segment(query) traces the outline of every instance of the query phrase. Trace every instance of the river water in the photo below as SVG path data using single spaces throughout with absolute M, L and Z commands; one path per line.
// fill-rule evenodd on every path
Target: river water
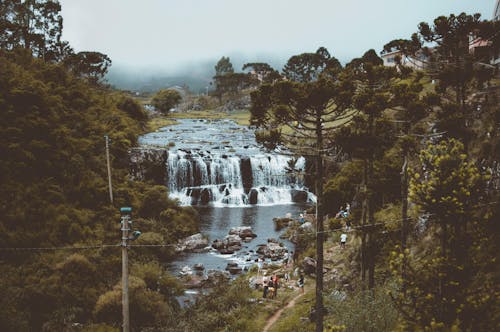
M 273 218 L 291 216 L 296 219 L 302 211 L 313 203 L 315 198 L 308 190 L 300 178 L 295 176 L 290 170 L 303 171 L 305 167 L 305 158 L 294 158 L 279 151 L 266 151 L 256 142 L 253 129 L 239 125 L 229 120 L 181 119 L 177 125 L 169 126 L 140 137 L 139 142 L 143 148 L 151 147 L 168 149 L 168 159 L 165 169 L 170 196 L 179 200 L 182 205 L 192 205 L 198 210 L 201 222 L 200 231 L 209 238 L 210 243 L 216 239 L 224 239 L 231 227 L 251 226 L 257 237 L 248 243 L 242 242 L 243 249 L 231 255 L 223 255 L 214 250 L 200 253 L 181 253 L 169 268 L 177 275 L 184 266 L 192 268 L 194 264 L 202 263 L 207 270 L 212 269 L 223 270 L 229 262 L 237 262 L 242 268 L 251 266 L 257 257 L 255 250 L 258 244 L 266 244 L 268 238 L 278 239 L 282 231 L 275 231 Z M 293 245 L 285 240 L 280 240 L 287 246 L 289 251 L 293 251 Z
M 274 225 L 273 218 L 278 217 L 285 217 L 288 213 L 293 217 L 298 218 L 299 214 L 303 212 L 308 205 L 304 204 L 291 204 L 287 205 L 261 206 L 237 207 L 198 207 L 201 221 L 201 233 L 209 237 L 210 242 L 216 239 L 223 239 L 228 233 L 230 227 L 251 226 L 257 237 L 248 243 L 243 242 L 243 249 L 230 255 L 223 255 L 214 250 L 208 252 L 198 253 L 181 253 L 171 265 L 171 270 L 177 273 L 185 266 L 193 267 L 194 264 L 200 263 L 204 265 L 207 270 L 211 269 L 224 270 L 228 262 L 235 262 L 243 268 L 252 266 L 258 256 L 254 253 L 257 245 L 267 243 L 267 238 L 273 238 L 278 239 L 284 230 L 276 231 Z M 293 244 L 286 240 L 280 240 L 289 250 L 289 252 L 293 251 Z

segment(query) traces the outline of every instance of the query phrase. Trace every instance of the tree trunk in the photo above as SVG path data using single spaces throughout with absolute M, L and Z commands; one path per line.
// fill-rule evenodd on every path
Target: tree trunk
M 406 294 L 406 259 L 407 237 L 407 233 L 408 219 L 407 215 L 408 205 L 408 172 L 407 168 L 408 160 L 406 149 L 405 148 L 404 155 L 404 162 L 402 167 L 401 176 L 401 185 L 402 215 L 401 240 L 401 250 L 403 255 L 402 268 L 401 275 L 402 273 L 402 290 L 403 294 Z
M 323 332 L 323 315 L 324 315 L 322 294 L 323 292 L 323 254 L 324 230 L 323 223 L 324 213 L 322 203 L 323 205 L 323 141 L 321 116 L 317 116 L 316 123 L 317 145 L 316 169 L 317 175 L 315 180 L 316 184 L 317 203 L 316 206 L 316 242 L 317 252 L 316 281 L 316 332 Z

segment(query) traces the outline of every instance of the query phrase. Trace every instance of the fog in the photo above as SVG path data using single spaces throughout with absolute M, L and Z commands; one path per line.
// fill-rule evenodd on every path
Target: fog
M 372 48 L 379 52 L 384 44 L 395 38 L 409 38 L 421 21 L 431 22 L 437 16 L 463 12 L 472 13 L 480 12 L 483 18 L 491 19 L 495 0 L 381 0 L 377 1 L 369 0 L 254 0 L 250 1 L 236 0 L 105 0 L 60 0 L 64 20 L 63 39 L 68 40 L 76 51 L 92 50 L 107 54 L 114 61 L 109 80 L 119 86 L 118 77 L 130 76 L 129 84 L 137 81 L 133 88 L 145 85 L 154 77 L 170 78 L 178 84 L 182 84 L 174 76 L 191 77 L 198 80 L 201 87 L 210 80 L 215 62 L 223 56 L 230 56 L 236 71 L 246 62 L 261 61 L 271 63 L 279 70 L 290 56 L 306 52 L 313 52 L 320 46 L 326 47 L 332 55 L 344 63 Z

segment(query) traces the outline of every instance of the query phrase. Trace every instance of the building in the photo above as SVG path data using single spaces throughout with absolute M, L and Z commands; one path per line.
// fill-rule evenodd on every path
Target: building
M 420 70 L 425 69 L 427 62 L 427 57 L 421 51 L 417 52 L 416 56 L 411 57 L 403 54 L 400 50 L 389 52 L 381 54 L 382 61 L 384 66 L 395 66 L 398 62 L 398 57 L 401 65 L 415 69 Z

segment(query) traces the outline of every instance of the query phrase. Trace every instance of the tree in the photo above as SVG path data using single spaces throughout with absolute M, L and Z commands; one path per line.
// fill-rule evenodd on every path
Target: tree
M 179 104 L 182 99 L 181 94 L 177 90 L 171 89 L 160 90 L 160 91 L 156 93 L 152 100 L 152 105 L 159 111 L 164 114 L 168 114 L 169 111 L 178 104 Z
M 31 50 L 34 56 L 41 58 L 47 61 L 58 61 L 61 57 L 61 52 L 67 50 L 67 43 L 61 41 L 63 22 L 61 15 L 60 16 L 61 6 L 57 0 L 28 0 L 24 1 L 16 0 L 3 0 L 0 12 L 0 47 L 4 49 L 11 50 L 16 47 L 23 47 Z
M 229 57 L 225 57 L 223 56 L 217 63 L 214 68 L 215 68 L 215 76 L 221 76 L 227 74 L 234 73 L 233 65 L 232 64 Z
M 369 50 L 360 58 L 354 59 L 345 67 L 351 78 L 356 82 L 357 90 L 353 100 L 354 106 L 359 112 L 350 125 L 343 128 L 338 132 L 337 137 L 338 144 L 343 147 L 346 152 L 353 156 L 363 160 L 363 173 L 360 194 L 362 201 L 361 223 L 363 228 L 361 248 L 361 277 L 363 281 L 367 281 L 368 288 L 373 288 L 374 280 L 376 251 L 375 244 L 375 220 L 374 215 L 376 207 L 376 197 L 380 197 L 376 190 L 376 176 L 374 176 L 374 163 L 376 159 L 381 158 L 384 152 L 392 143 L 391 129 L 382 113 L 391 106 L 390 99 L 391 95 L 389 91 L 393 80 L 397 74 L 395 69 L 382 66 L 382 61 L 373 50 Z
M 81 77 L 87 78 L 92 83 L 96 84 L 105 77 L 111 64 L 111 59 L 106 55 L 99 52 L 80 52 L 76 54 L 71 54 L 66 57 L 63 62 L 66 67 L 73 72 L 76 76 Z
M 444 329 L 477 330 L 477 326 L 485 323 L 482 319 L 476 320 L 471 314 L 480 303 L 485 301 L 484 294 L 475 294 L 481 290 L 472 288 L 473 278 L 477 271 L 473 265 L 473 245 L 478 231 L 477 224 L 472 228 L 468 227 L 474 217 L 477 204 L 481 196 L 484 179 L 475 165 L 467 159 L 463 144 L 453 138 L 439 142 L 429 142 L 426 148 L 420 152 L 420 166 L 412 170 L 410 184 L 410 198 L 418 207 L 420 211 L 428 214 L 426 234 L 434 241 L 439 242 L 438 247 L 425 244 L 410 257 L 406 292 L 398 296 L 396 300 L 405 320 L 410 327 L 432 327 Z M 484 298 L 477 303 L 478 296 Z
M 264 83 L 272 83 L 277 80 L 281 79 L 281 75 L 267 63 L 247 63 L 243 65 L 242 70 L 252 69 L 251 74 L 256 77 L 259 82 Z
M 499 22 L 480 21 L 480 14 L 468 15 L 462 12 L 460 15 L 440 16 L 435 19 L 432 26 L 425 22 L 420 23 L 418 27 L 418 33 L 414 33 L 410 40 L 397 39 L 390 42 L 384 46 L 384 51 L 399 50 L 407 56 L 420 58 L 425 64 L 425 71 L 436 81 L 435 90 L 439 95 L 439 101 L 436 105 L 440 110 L 436 113 L 438 130 L 447 131 L 449 135 L 456 138 L 460 137 L 466 144 L 470 137 L 470 123 L 474 110 L 473 106 L 474 98 L 470 98 L 472 89 L 476 84 L 481 86 L 494 76 L 494 67 L 485 63 L 484 55 L 479 52 L 470 52 L 470 46 L 480 38 L 496 53 L 500 39 L 498 35 Z M 477 37 L 471 42 L 471 37 Z
M 303 53 L 299 55 L 293 56 L 289 59 L 283 69 L 283 74 L 287 79 L 298 82 L 310 82 L 318 79 L 322 73 L 326 73 L 331 70 L 336 71 L 341 66 L 338 60 L 330 55 L 326 48 L 321 47 L 314 53 Z
M 218 62 L 215 67 L 216 74 L 213 78 L 215 85 L 215 89 L 214 93 L 219 99 L 219 101 L 221 104 L 223 95 L 227 93 L 235 93 L 254 84 L 256 80 L 252 76 L 248 74 L 240 73 L 234 73 L 233 65 L 230 61 L 229 57 L 222 57 Z
M 323 331 L 323 257 L 324 227 L 323 222 L 324 216 L 323 197 L 324 167 L 323 163 L 329 143 L 333 131 L 347 122 L 352 117 L 351 100 L 353 89 L 351 82 L 342 75 L 342 69 L 338 61 L 329 55 L 325 48 L 321 48 L 315 53 L 305 53 L 291 57 L 285 66 L 284 72 L 288 78 L 294 78 L 294 80 L 278 81 L 271 84 L 264 84 L 251 94 L 252 103 L 251 110 L 251 122 L 262 130 L 257 134 L 258 140 L 267 142 L 269 147 L 273 147 L 283 144 L 297 155 L 309 155 L 315 159 L 315 192 L 317 196 L 316 209 L 316 253 L 317 257 L 316 278 L 316 331 Z

